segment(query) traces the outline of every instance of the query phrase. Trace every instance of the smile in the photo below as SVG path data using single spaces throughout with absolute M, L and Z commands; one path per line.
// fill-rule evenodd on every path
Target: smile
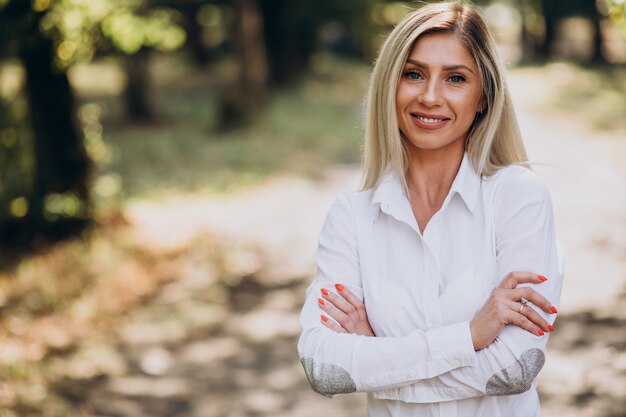
M 416 113 L 411 113 L 411 117 L 416 126 L 422 129 L 431 130 L 439 129 L 447 125 L 450 120 L 451 119 L 446 117 L 443 115 L 432 115 Z
M 444 119 L 429 118 L 417 115 L 416 117 L 423 122 L 432 124 L 433 123 L 437 123 L 443 121 Z

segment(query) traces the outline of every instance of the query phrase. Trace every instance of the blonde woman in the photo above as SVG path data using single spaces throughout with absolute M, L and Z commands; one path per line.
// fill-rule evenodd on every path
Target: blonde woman
M 308 289 L 301 317 L 302 332 L 297 348 L 311 388 L 323 395 L 367 391 L 370 417 L 447 416 L 540 416 L 535 380 L 544 363 L 546 343 L 556 317 L 562 282 L 562 260 L 555 236 L 552 206 L 546 186 L 530 169 L 493 40 L 481 15 L 470 5 L 455 2 L 427 5 L 407 16 L 388 37 L 381 50 L 370 80 L 364 159 L 363 189 L 340 196 L 331 207 L 320 237 L 317 259 L 318 274 Z

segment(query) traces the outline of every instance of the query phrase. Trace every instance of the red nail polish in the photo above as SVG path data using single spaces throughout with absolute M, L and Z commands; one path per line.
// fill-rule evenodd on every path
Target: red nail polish
M 541 281 L 546 281 L 549 279 L 547 278 L 546 277 L 542 275 L 538 275 L 538 279 Z
M 321 314 L 321 319 L 323 322 L 327 322 L 328 320 L 328 318 L 326 316 L 322 315 Z
M 553 314 L 557 314 L 557 310 L 553 305 L 552 307 L 551 305 L 550 310 Z
M 344 286 L 340 284 L 336 284 L 335 286 L 337 290 L 337 291 L 342 292 L 344 290 Z
M 325 303 L 325 301 L 323 299 L 319 298 L 318 297 L 318 302 L 320 305 L 324 305 Z
M 552 325 L 548 325 L 548 329 L 550 332 L 554 331 L 554 327 Z
M 539 336 L 543 336 L 545 334 L 542 330 L 538 330 L 538 332 Z
M 328 295 L 329 293 L 329 291 L 327 289 L 323 288 L 322 287 L 321 291 L 323 295 Z

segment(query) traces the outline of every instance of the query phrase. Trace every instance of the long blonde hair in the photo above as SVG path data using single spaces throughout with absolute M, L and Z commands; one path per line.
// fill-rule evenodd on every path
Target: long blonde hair
M 475 59 L 481 78 L 485 108 L 476 118 L 468 133 L 466 147 L 469 158 L 476 171 L 481 175 L 490 175 L 506 165 L 526 163 L 527 156 L 504 76 L 504 69 L 499 59 L 493 38 L 484 19 L 472 5 L 456 1 L 426 5 L 405 17 L 387 37 L 382 47 L 371 76 L 367 102 L 362 189 L 375 188 L 387 173 L 396 173 L 406 188 L 405 177 L 408 166 L 408 154 L 400 134 L 396 113 L 396 92 L 402 70 L 415 43 L 421 36 L 430 33 L 452 33 L 458 37 Z

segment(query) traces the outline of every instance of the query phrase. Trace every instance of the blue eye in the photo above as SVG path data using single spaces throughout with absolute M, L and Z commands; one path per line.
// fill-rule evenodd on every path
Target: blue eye
M 464 76 L 460 75 L 453 75 L 449 77 L 449 80 L 453 83 L 461 83 L 467 80 L 466 79 Z
M 417 71 L 413 70 L 409 70 L 409 71 L 404 72 L 404 76 L 409 79 L 413 80 L 417 80 L 421 78 L 422 78 L 420 73 Z

